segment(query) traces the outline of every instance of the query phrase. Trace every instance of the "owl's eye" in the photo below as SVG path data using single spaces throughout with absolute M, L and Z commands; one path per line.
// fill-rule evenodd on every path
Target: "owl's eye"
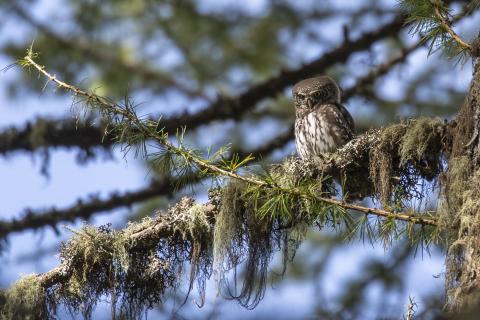
M 326 91 L 318 90 L 320 91 L 316 91 L 312 93 L 312 96 L 316 101 L 325 99 L 328 93 Z

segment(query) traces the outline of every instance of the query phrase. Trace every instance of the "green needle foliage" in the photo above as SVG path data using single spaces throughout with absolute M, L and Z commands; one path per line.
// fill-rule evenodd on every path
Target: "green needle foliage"
M 406 24 L 411 24 L 410 32 L 413 34 L 419 34 L 425 42 L 430 42 L 429 46 L 430 54 L 441 49 L 448 58 L 454 58 L 464 62 L 469 58 L 471 49 L 467 43 L 465 43 L 453 32 L 451 23 L 454 18 L 451 13 L 451 9 L 441 0 L 401 0 L 398 5 L 407 15 Z M 478 0 L 477 3 L 472 2 L 470 5 L 471 10 L 478 5 Z

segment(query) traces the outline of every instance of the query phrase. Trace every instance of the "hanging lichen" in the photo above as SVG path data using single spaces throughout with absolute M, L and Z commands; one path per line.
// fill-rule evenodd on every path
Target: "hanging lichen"
M 33 274 L 32 275 L 24 276 L 4 292 L 0 294 L 4 298 L 0 297 L 0 317 L 3 320 L 18 319 L 34 320 L 35 319 L 45 319 L 48 315 L 48 309 L 47 311 L 45 292 L 38 279 L 37 275 Z
M 438 119 L 419 118 L 414 120 L 410 120 L 388 127 L 381 132 L 376 142 L 370 151 L 369 168 L 370 176 L 376 193 L 384 206 L 396 205 L 415 196 L 418 192 L 422 193 L 416 198 L 424 197 L 423 191 L 418 191 L 420 179 L 433 180 L 442 170 L 442 158 L 445 147 L 442 143 L 445 132 L 445 125 Z
M 419 179 L 428 179 L 442 170 L 441 165 L 443 124 L 437 120 L 411 120 L 382 130 L 375 130 L 354 141 L 336 153 L 314 161 L 307 161 L 291 158 L 254 177 L 261 180 L 262 185 L 234 179 L 230 180 L 220 189 L 211 190 L 207 204 L 199 204 L 190 198 L 184 198 L 165 212 L 137 223 L 131 223 L 125 229 L 117 231 L 108 226 L 97 228 L 88 225 L 74 232 L 74 236 L 62 246 L 60 256 L 66 280 L 38 293 L 38 306 L 55 314 L 56 305 L 62 305 L 74 313 L 80 313 L 88 319 L 100 299 L 109 299 L 114 317 L 139 318 L 143 311 L 161 303 L 166 293 L 175 291 L 186 277 L 188 285 L 186 300 L 196 282 L 201 305 L 204 298 L 206 279 L 210 278 L 214 269 L 220 293 L 248 308 L 254 308 L 263 297 L 267 285 L 268 267 L 275 253 L 282 251 L 284 268 L 311 226 L 342 228 L 351 235 L 369 230 L 368 237 L 390 241 L 400 234 L 397 222 L 392 219 L 385 219 L 373 230 L 368 218 L 355 220 L 349 211 L 341 206 L 321 201 L 322 197 L 329 198 L 339 196 L 334 181 L 345 187 L 352 186 L 363 196 L 372 195 L 372 189 L 390 206 L 398 196 L 401 200 L 412 196 Z M 187 269 L 190 274 L 181 278 Z M 353 155 L 358 161 L 348 160 Z M 407 224 L 407 231 L 413 229 Z M 401 210 L 404 203 L 399 201 Z

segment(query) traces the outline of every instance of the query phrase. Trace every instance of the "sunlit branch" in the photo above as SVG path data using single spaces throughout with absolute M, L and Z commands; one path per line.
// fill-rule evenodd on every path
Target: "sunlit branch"
M 236 172 L 227 170 L 217 166 L 199 157 L 188 151 L 183 150 L 177 147 L 168 140 L 168 137 L 156 130 L 149 130 L 150 127 L 157 128 L 160 123 L 146 123 L 142 121 L 128 108 L 122 108 L 108 99 L 79 89 L 56 78 L 56 76 L 48 73 L 43 66 L 41 66 L 32 59 L 32 51 L 25 58 L 25 66 L 31 65 L 39 72 L 60 87 L 71 92 L 75 95 L 83 96 L 88 99 L 95 102 L 100 110 L 107 110 L 117 115 L 121 115 L 130 121 L 141 131 L 145 134 L 144 138 L 155 140 L 162 145 L 169 151 L 185 158 L 186 161 L 193 163 L 201 170 L 205 170 L 207 174 L 217 175 L 231 178 L 251 184 L 268 188 L 279 188 L 263 180 L 258 179 L 253 176 L 240 175 Z M 436 225 L 435 219 L 407 214 L 390 212 L 390 211 L 366 207 L 360 205 L 352 204 L 337 199 L 322 197 L 315 197 L 316 200 L 361 212 L 387 218 L 407 221 L 418 224 L 431 225 Z M 280 190 L 287 192 L 293 192 L 288 190 Z
M 443 30 L 449 34 L 455 42 L 457 42 L 460 47 L 469 51 L 472 52 L 472 46 L 464 41 L 461 37 L 456 34 L 451 25 L 449 21 L 444 17 L 440 11 L 440 9 L 439 5 L 436 1 L 432 1 L 434 8 L 435 15 L 439 21 L 441 26 Z
M 0 154 L 5 154 L 19 150 L 28 151 L 34 151 L 41 147 L 78 147 L 84 150 L 89 150 L 93 147 L 98 146 L 105 148 L 110 148 L 115 142 L 111 136 L 105 130 L 105 126 L 94 125 L 90 125 L 85 121 L 63 120 L 48 120 L 39 118 L 34 122 L 29 122 L 24 129 L 10 128 L 0 133 Z M 365 87 L 369 86 L 377 79 L 388 72 L 395 66 L 402 62 L 413 52 L 420 47 L 420 41 L 402 50 L 401 53 L 376 67 L 366 75 L 359 78 L 354 85 L 344 90 L 343 95 L 344 102 L 355 95 L 361 95 Z M 293 138 L 293 125 L 286 132 L 282 133 L 275 137 L 270 141 L 259 147 L 248 151 L 239 149 L 233 151 L 243 155 L 253 154 L 256 158 L 263 156 L 264 157 L 274 150 L 281 148 Z M 167 118 L 162 120 L 162 125 L 167 133 L 175 133 L 177 127 L 184 124 L 174 117 L 173 119 Z M 269 114 L 267 110 L 257 114 L 260 116 L 265 116 Z M 149 120 L 158 119 L 160 116 L 152 116 Z M 42 144 L 34 144 L 33 141 L 41 140 Z M 31 139 L 33 134 L 35 134 L 35 139 Z M 360 130 L 361 133 L 366 130 Z M 176 123 L 176 127 L 172 126 Z

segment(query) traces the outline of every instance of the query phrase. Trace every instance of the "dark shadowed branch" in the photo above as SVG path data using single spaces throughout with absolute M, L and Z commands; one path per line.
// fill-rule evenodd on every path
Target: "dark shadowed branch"
M 77 147 L 90 153 L 94 147 L 99 146 L 108 150 L 114 143 L 111 136 L 105 130 L 105 126 L 89 125 L 88 121 L 82 120 L 77 121 L 60 119 L 58 120 L 48 120 L 41 118 L 29 123 L 22 129 L 12 127 L 0 132 L 0 154 L 5 154 L 16 151 L 34 151 L 39 148 L 44 147 Z M 343 99 L 347 100 L 355 95 L 361 94 L 376 80 L 390 70 L 396 65 L 402 62 L 416 49 L 420 47 L 420 43 L 418 42 L 401 51 L 397 56 L 383 63 L 364 76 L 357 79 L 356 84 L 351 87 L 343 91 Z M 291 127 L 285 132 L 280 134 L 268 142 L 254 150 L 235 150 L 235 152 L 244 155 L 252 153 L 255 157 L 265 156 L 272 151 L 282 147 L 293 138 L 293 127 Z M 185 125 L 175 118 L 162 120 L 162 124 L 167 123 L 165 129 L 168 133 L 175 133 L 177 128 Z M 177 127 L 169 126 L 168 123 L 177 123 Z M 153 121 L 160 117 L 151 117 Z
M 16 218 L 9 221 L 0 221 L 0 239 L 4 239 L 11 233 L 23 231 L 28 229 L 34 230 L 49 226 L 56 230 L 58 223 L 63 222 L 71 222 L 77 219 L 82 219 L 87 220 L 97 213 L 110 211 L 122 207 L 128 207 L 132 205 L 155 197 L 172 195 L 175 191 L 175 180 L 166 178 L 159 181 L 155 181 L 147 187 L 137 191 L 123 192 L 115 192 L 110 194 L 104 199 L 96 195 L 89 196 L 87 199 L 79 200 L 74 204 L 64 209 L 52 208 L 44 210 L 25 209 L 21 218 Z
M 16 14 L 46 35 L 49 39 L 58 43 L 62 46 L 69 48 L 81 53 L 87 57 L 104 64 L 113 65 L 127 73 L 130 73 L 140 77 L 146 82 L 158 88 L 173 88 L 180 91 L 191 97 L 202 98 L 206 98 L 201 92 L 194 90 L 190 87 L 175 80 L 175 77 L 156 69 L 151 65 L 147 65 L 139 62 L 127 60 L 117 53 L 118 48 L 108 47 L 105 45 L 93 45 L 90 40 L 75 38 L 65 37 L 57 33 L 44 24 L 37 21 L 24 10 L 21 5 L 12 2 L 11 7 Z

